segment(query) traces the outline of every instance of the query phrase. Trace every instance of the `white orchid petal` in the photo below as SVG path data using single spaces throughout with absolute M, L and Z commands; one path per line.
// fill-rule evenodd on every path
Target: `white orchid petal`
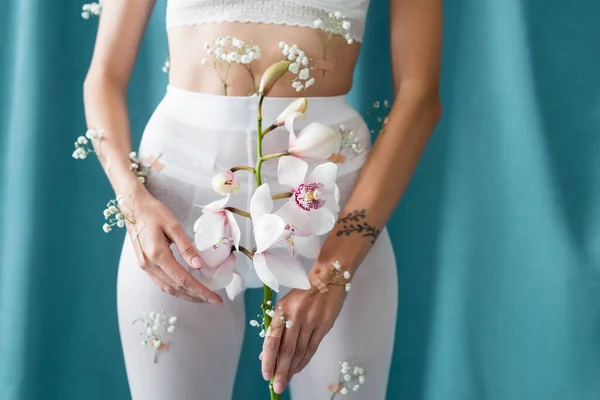
M 231 237 L 233 241 L 233 245 L 235 246 L 236 250 L 239 250 L 239 244 L 241 237 L 241 232 L 238 224 L 233 213 L 230 211 L 226 210 L 225 215 L 227 219 L 228 225 L 230 229 L 231 235 Z
M 306 179 L 306 183 L 314 183 L 312 182 L 322 183 L 327 190 L 333 192 L 335 183 L 337 177 L 337 173 L 338 167 L 335 163 L 331 162 L 327 162 L 316 166 L 310 174 Z
M 230 255 L 221 265 L 214 269 L 214 272 L 210 280 L 207 284 L 207 288 L 213 291 L 219 290 L 224 288 L 230 284 L 232 280 L 235 266 L 235 259 L 236 259 L 234 254 L 230 254 Z
M 310 235 L 312 236 L 295 236 L 294 241 L 294 246 L 298 254 L 303 257 L 313 259 L 318 257 L 321 247 L 321 242 L 318 236 Z
M 196 222 L 194 225 L 197 228 L 195 234 L 195 243 L 197 248 L 201 251 L 210 248 L 217 243 L 223 238 L 225 217 L 223 213 L 206 212 Z
M 313 122 L 304 128 L 295 138 L 289 149 L 290 153 L 307 160 L 322 160 L 327 158 L 332 154 L 340 150 L 342 140 L 341 133 L 324 124 Z
M 273 214 L 265 214 L 254 223 L 254 232 L 257 249 L 256 251 L 259 253 L 263 252 L 274 244 L 278 240 L 280 239 L 286 225 L 284 220 L 280 216 Z
M 278 215 L 286 222 L 290 223 L 297 229 L 303 232 L 308 229 L 308 222 L 307 213 L 296 205 L 295 201 L 292 197 L 289 201 L 284 204 L 275 214 Z
M 230 199 L 230 195 L 227 195 L 227 196 L 208 204 L 202 207 L 204 212 L 210 211 L 215 212 L 221 211 L 226 205 Z
M 265 183 L 258 187 L 253 195 L 251 199 L 250 206 L 250 212 L 253 222 L 254 222 L 264 215 L 272 212 L 274 206 L 269 185 Z
M 265 255 L 267 268 L 268 268 L 275 278 L 279 285 L 292 288 L 307 290 L 311 288 L 311 286 L 304 268 L 298 259 L 287 254 L 280 254 L 266 253 Z
M 242 276 L 234 272 L 232 275 L 233 277 L 229 285 L 225 287 L 229 299 L 233 301 L 243 290 L 245 285 L 244 280 Z
M 231 253 L 232 247 L 231 245 L 222 245 L 215 248 L 211 247 L 207 249 L 200 252 L 200 256 L 205 265 L 210 268 L 215 268 L 224 262 Z
M 292 112 L 286 117 L 285 122 L 285 126 L 289 133 L 290 132 L 295 138 L 294 129 L 294 123 L 296 119 L 302 119 L 304 118 L 304 114 L 299 112 Z
M 308 163 L 296 157 L 290 156 L 284 156 L 279 159 L 278 168 L 278 180 L 280 184 L 285 186 L 294 190 L 301 184 L 304 182 L 308 169 Z
M 279 292 L 279 285 L 275 277 L 268 267 L 266 257 L 264 253 L 256 253 L 253 258 L 253 261 L 256 273 L 263 283 L 269 287 L 276 292 Z
M 335 224 L 336 220 L 335 215 L 329 210 L 325 207 L 318 209 L 309 211 L 309 228 L 311 233 L 318 236 L 323 235 L 327 233 L 332 229 Z

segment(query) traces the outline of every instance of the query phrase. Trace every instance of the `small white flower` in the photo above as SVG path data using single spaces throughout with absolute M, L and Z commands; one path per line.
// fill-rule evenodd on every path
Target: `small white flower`
M 343 275 L 345 279 L 350 279 L 351 275 L 349 271 L 344 271 Z
M 119 213 L 117 214 L 115 215 L 117 216 L 115 216 L 117 220 L 124 220 L 124 218 L 123 214 Z
M 167 328 L 167 332 L 169 333 L 173 333 L 175 331 L 176 327 L 173 325 L 169 325 Z
M 348 282 L 345 286 L 345 291 L 348 292 L 351 290 L 351 284 L 349 283 Z
M 144 346 L 148 345 L 147 344 L 147 341 L 143 340 L 142 342 L 141 340 L 141 345 Z
M 348 393 L 348 389 L 345 387 L 343 387 L 340 391 L 340 392 L 342 395 L 346 395 Z
M 157 333 L 159 331 L 160 327 L 158 323 L 158 321 L 156 321 L 156 323 L 151 327 L 153 328 L 151 328 L 153 332 Z
M 354 40 L 350 38 L 350 39 L 347 40 L 347 43 L 351 45 L 352 44 L 354 43 Z
M 232 43 L 234 47 L 242 49 L 241 48 L 245 45 L 244 41 L 234 38 L 233 37 Z
M 251 326 L 255 327 L 259 326 L 259 325 L 258 321 L 254 320 L 251 320 L 250 323 Z
M 333 262 L 332 265 L 336 270 L 341 270 L 341 266 L 339 262 L 339 260 L 338 262 L 337 260 Z
M 150 327 L 149 326 L 146 330 L 147 335 L 150 336 L 153 334 L 152 328 Z
M 241 63 L 244 64 L 249 64 L 252 60 L 252 58 L 248 55 L 242 55 L 240 59 Z
M 352 389 L 353 391 L 357 391 L 359 389 L 359 385 L 357 384 L 353 386 Z
M 344 381 L 349 382 L 352 378 L 353 377 L 349 374 L 345 374 L 343 378 L 344 378 Z
M 268 305 L 271 305 L 272 304 L 271 300 L 269 300 L 265 303 Z
M 346 373 L 350 372 L 350 368 L 348 367 L 344 367 L 341 369 L 341 373 L 344 374 L 348 374 Z
M 338 19 L 342 18 L 342 15 L 340 11 L 336 11 L 334 14 L 334 16 L 337 20 Z
M 321 28 L 323 25 L 323 21 L 320 19 L 318 19 L 314 21 L 314 24 L 315 28 Z
M 357 373 L 355 374 L 359 375 L 363 375 L 364 373 L 364 369 L 361 367 L 357 367 Z
M 207 59 L 205 56 L 203 59 L 202 57 L 201 64 L 206 64 L 208 60 Z
M 105 209 L 103 213 L 104 217 L 106 218 L 110 217 L 111 214 L 112 216 L 112 213 L 107 209 Z
M 154 313 L 153 311 L 149 313 L 148 316 L 149 319 L 154 320 L 155 318 L 155 311 Z
M 267 310 L 266 313 L 269 317 L 273 318 L 275 315 L 275 311 L 273 310 Z
M 305 82 L 305 87 L 307 88 L 313 85 L 315 81 L 315 79 L 314 78 L 310 78 L 309 80 Z
M 125 222 L 121 220 L 120 220 L 118 221 L 117 222 L 117 227 L 122 228 L 125 226 Z
M 303 69 L 299 71 L 299 78 L 303 80 L 307 80 L 309 78 L 310 70 L 307 68 L 303 68 Z
M 285 42 L 281 41 L 279 43 L 279 48 L 283 49 L 286 45 Z
M 154 347 L 155 349 L 159 349 L 162 343 L 160 340 L 155 340 L 154 343 Z
M 137 157 L 137 153 L 134 151 L 133 151 L 128 154 L 130 155 L 128 155 L 130 160 L 132 159 L 136 159 Z
M 219 45 L 224 47 L 229 46 L 229 39 L 224 37 L 225 38 L 220 38 L 218 43 Z
M 125 200 L 123 196 L 119 195 L 117 195 L 116 198 L 117 201 L 120 205 L 124 203 L 124 199 Z
M 342 24 L 342 28 L 345 30 L 350 30 L 351 26 L 351 25 L 350 21 L 344 21 Z
M 139 169 L 139 165 L 136 163 L 131 163 L 130 165 L 130 169 Z
M 300 65 L 298 64 L 300 63 L 291 63 L 288 68 L 288 70 L 294 74 L 298 74 Z
M 145 177 L 141 176 L 139 176 L 138 179 L 139 180 L 144 184 L 146 181 Z
M 303 66 L 307 66 L 309 64 L 309 60 L 308 57 L 304 56 L 301 61 L 301 63 Z
M 118 209 L 114 206 L 109 206 L 108 210 L 112 213 L 110 214 L 114 214 L 118 213 Z
M 364 375 L 360 375 L 358 378 L 360 384 L 364 384 L 365 380 L 365 376 Z
M 347 361 L 345 361 L 341 363 L 341 367 L 344 368 L 349 368 L 349 365 Z
M 80 136 L 77 141 L 79 142 L 77 143 L 84 145 L 88 143 L 88 141 L 85 136 Z
M 108 224 L 104 224 L 103 227 L 104 232 L 107 233 L 111 231 L 111 226 Z
M 260 337 L 263 338 L 264 338 L 266 334 L 264 328 L 259 334 Z
M 284 46 L 282 50 L 283 55 L 288 56 L 290 53 L 290 49 L 289 45 L 285 44 L 284 45 Z
M 288 330 L 289 329 L 292 327 L 292 321 L 286 321 L 285 326 Z
M 178 318 L 174 316 L 170 318 L 169 319 L 168 321 L 170 325 L 175 325 L 177 323 L 178 319 Z
M 302 85 L 299 81 L 296 81 L 292 82 L 292 87 L 295 89 L 297 89 L 302 87 Z
M 85 19 L 89 19 L 90 17 L 90 16 L 89 12 L 85 11 L 81 13 L 82 18 Z

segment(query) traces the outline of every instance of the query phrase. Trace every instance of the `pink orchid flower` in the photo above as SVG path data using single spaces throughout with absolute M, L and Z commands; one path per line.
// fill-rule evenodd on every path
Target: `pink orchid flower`
M 341 133 L 326 125 L 316 122 L 309 124 L 296 135 L 293 129 L 295 119 L 303 118 L 304 114 L 297 112 L 293 112 L 286 118 L 285 125 L 289 133 L 289 153 L 304 160 L 324 160 L 340 150 L 342 140 Z
M 232 300 L 244 290 L 244 280 L 242 276 L 237 273 L 235 266 L 236 262 L 236 258 L 235 254 L 230 252 L 228 256 L 218 265 L 214 266 L 210 265 L 204 257 L 206 265 L 198 270 L 198 280 L 212 291 L 219 290 L 225 288 L 228 297 Z
M 317 236 L 325 234 L 333 228 L 339 211 L 339 190 L 335 182 L 337 175 L 337 165 L 331 162 L 324 163 L 316 166 L 310 175 L 306 176 L 308 171 L 308 164 L 304 161 L 295 157 L 285 156 L 280 158 L 278 168 L 278 179 L 280 184 L 290 188 L 292 195 L 287 203 L 281 207 L 278 213 L 283 219 L 290 222 L 297 230 L 300 235 L 308 234 Z
M 253 262 L 256 273 L 263 283 L 278 293 L 280 286 L 308 290 L 311 286 L 304 268 L 297 258 L 296 254 L 309 258 L 315 258 L 318 254 L 320 246 L 318 238 L 313 236 L 299 237 L 295 236 L 295 228 L 276 213 L 272 214 L 274 205 L 268 184 L 263 184 L 255 192 L 251 200 L 250 212 L 254 226 L 254 232 L 257 248 L 253 258 Z
M 202 207 L 203 213 L 195 222 L 193 228 L 195 235 L 195 243 L 198 250 L 203 251 L 230 239 L 237 250 L 239 246 L 241 232 L 233 213 L 224 208 L 231 197 L 228 195 L 221 199 Z M 229 229 L 226 236 L 226 226 Z

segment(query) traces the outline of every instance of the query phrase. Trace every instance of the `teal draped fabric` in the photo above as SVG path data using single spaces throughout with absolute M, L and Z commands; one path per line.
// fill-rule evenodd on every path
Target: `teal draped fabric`
M 445 115 L 433 136 L 409 188 L 389 225 L 399 264 L 400 301 L 394 359 L 388 390 L 388 399 L 419 400 L 598 400 L 600 394 L 600 8 L 598 1 L 446 0 L 442 92 Z M 129 398 L 117 328 L 115 282 L 122 232 L 102 233 L 102 210 L 112 192 L 97 162 L 72 160 L 73 140 L 85 131 L 81 87 L 91 55 L 97 22 L 79 18 L 81 1 L 4 0 L 0 16 L 0 377 L 0 400 L 92 400 Z M 163 1 L 159 1 L 142 46 L 130 90 L 131 123 L 135 142 L 168 83 L 160 69 L 167 55 Z M 351 99 L 359 110 L 366 111 L 373 101 L 391 98 L 386 1 L 374 0 Z M 256 358 L 260 339 L 247 334 L 234 399 L 264 399 L 266 394 Z M 260 294 L 248 291 L 249 315 Z

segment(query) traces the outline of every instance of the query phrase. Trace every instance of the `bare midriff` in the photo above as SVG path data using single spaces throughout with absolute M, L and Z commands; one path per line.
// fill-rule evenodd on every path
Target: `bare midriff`
M 257 88 L 265 70 L 275 62 L 286 59 L 279 45 L 282 41 L 290 45 L 297 45 L 310 60 L 309 67 L 331 69 L 327 72 L 322 69 L 311 69 L 310 74 L 316 80 L 313 85 L 299 92 L 294 89 L 290 81 L 295 76 L 290 71 L 276 84 L 269 96 L 276 97 L 320 97 L 341 95 L 349 92 L 360 45 L 356 42 L 349 44 L 343 37 L 312 28 L 267 24 L 233 23 L 226 22 L 190 26 L 172 27 L 168 29 L 168 35 L 170 54 L 170 84 L 189 91 L 209 94 L 224 95 L 226 86 L 228 96 L 247 96 L 252 90 L 254 83 Z M 245 64 L 232 63 L 228 70 L 226 61 L 214 62 L 214 56 L 206 54 L 205 44 L 213 44 L 215 39 L 228 36 L 259 46 L 261 50 L 261 57 L 249 64 L 251 74 Z M 324 49 L 327 42 L 327 48 L 324 61 Z

